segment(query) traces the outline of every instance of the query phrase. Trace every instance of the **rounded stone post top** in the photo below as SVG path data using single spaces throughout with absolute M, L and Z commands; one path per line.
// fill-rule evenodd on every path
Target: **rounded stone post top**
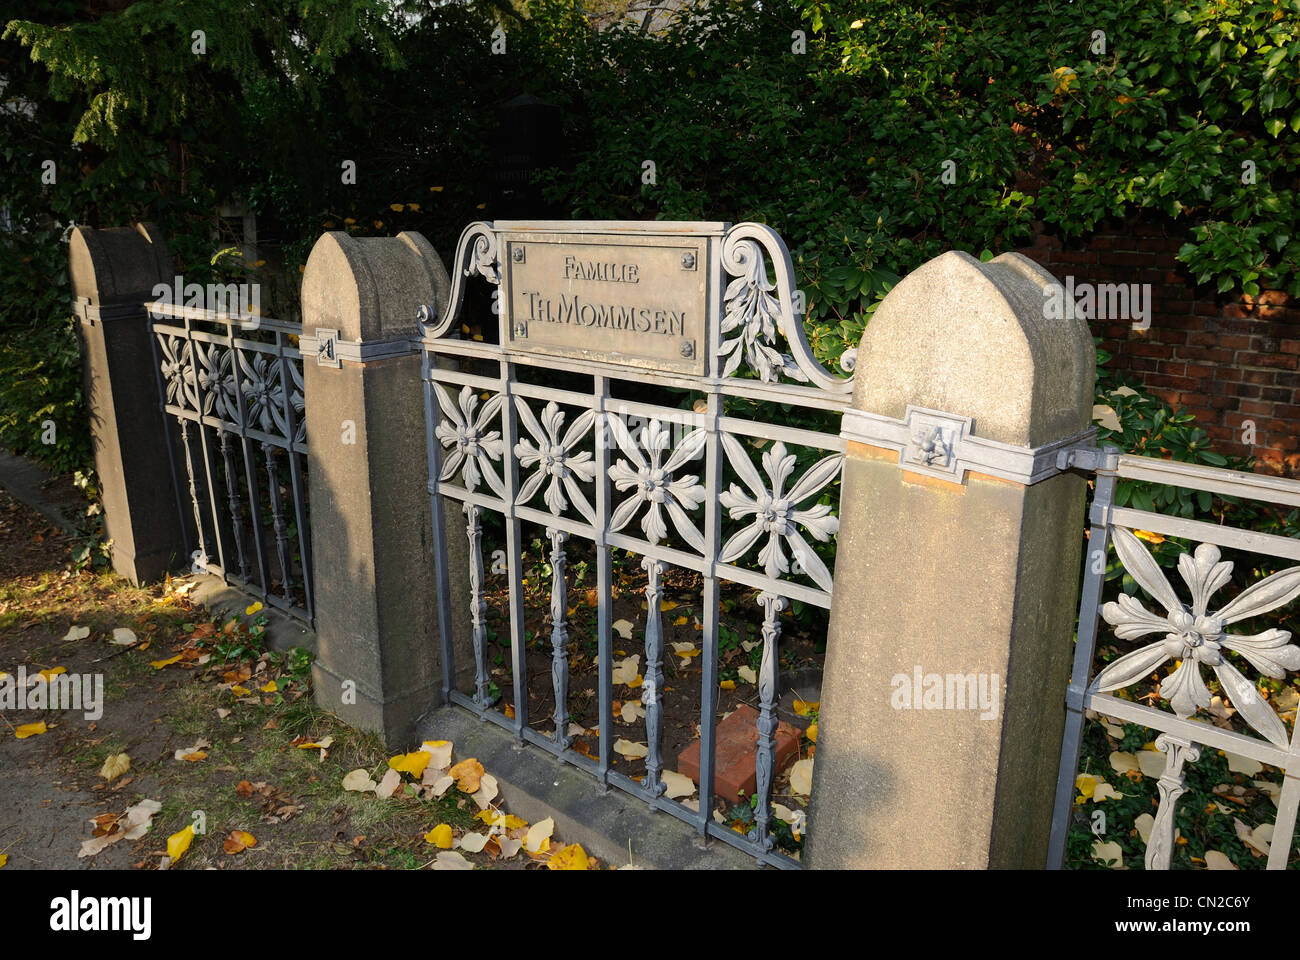
M 153 299 L 153 287 L 160 283 L 171 283 L 173 278 L 171 255 L 156 225 L 145 223 L 133 227 L 98 229 L 78 226 L 74 229 L 69 241 L 70 277 L 74 297 L 85 298 L 94 306 L 136 302 L 143 303 Z
M 306 264 L 302 282 L 303 325 L 305 334 L 319 327 L 338 330 L 341 340 L 366 341 L 418 335 L 417 312 L 421 305 L 436 305 L 440 317 L 450 298 L 450 281 L 444 265 L 431 244 L 419 232 L 403 232 L 393 238 L 354 238 L 339 230 L 323 234 L 315 244 Z
M 1080 433 L 1091 425 L 1095 375 L 1095 347 L 1085 319 L 1049 319 L 1045 306 L 1057 281 L 1049 272 L 1021 254 L 1006 253 L 984 264 L 967 253 L 950 251 L 923 264 L 894 287 L 873 314 L 862 339 L 856 365 L 854 404 L 857 409 L 902 420 L 911 405 L 974 418 L 973 434 L 999 442 L 1034 447 Z

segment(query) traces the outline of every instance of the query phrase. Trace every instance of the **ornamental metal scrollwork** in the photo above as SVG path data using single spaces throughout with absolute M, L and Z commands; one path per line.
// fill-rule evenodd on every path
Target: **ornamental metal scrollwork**
M 493 285 L 500 285 L 500 270 L 497 235 L 489 223 L 478 221 L 469 224 L 460 236 L 452 265 L 452 286 L 446 306 L 434 305 L 418 310 L 417 318 L 423 337 L 438 338 L 445 336 L 459 316 L 468 277 L 480 276 Z
M 733 376 L 743 362 L 765 382 L 777 382 L 782 376 L 838 394 L 852 391 L 853 379 L 836 377 L 813 356 L 803 330 L 802 310 L 795 311 L 792 261 L 783 241 L 775 231 L 763 224 L 743 223 L 730 228 L 721 245 L 721 264 L 731 280 L 724 292 L 724 313 L 719 329 L 721 341 L 717 351 L 723 377 Z M 792 352 L 784 354 L 775 346 L 777 333 L 783 334 Z M 850 373 L 856 361 L 856 350 L 846 354 L 842 367 Z M 770 256 L 777 283 L 768 280 L 766 255 Z

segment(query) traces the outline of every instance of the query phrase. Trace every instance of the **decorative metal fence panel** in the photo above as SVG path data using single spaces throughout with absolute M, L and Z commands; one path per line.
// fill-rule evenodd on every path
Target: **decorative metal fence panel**
M 1160 732 L 1154 744 L 1166 757 L 1158 783 L 1159 805 L 1147 842 L 1145 862 L 1149 869 L 1168 869 L 1174 852 L 1176 806 L 1186 790 L 1185 771 L 1207 747 L 1249 758 L 1284 771 L 1267 868 L 1284 869 L 1292 853 L 1300 794 L 1300 742 L 1295 725 L 1289 739 L 1283 722 L 1248 673 L 1280 680 L 1300 668 L 1300 652 L 1287 630 L 1266 626 L 1265 615 L 1280 619 L 1300 594 L 1300 564 L 1283 568 L 1285 561 L 1300 563 L 1300 542 L 1292 538 L 1189 519 L 1115 503 L 1119 480 L 1146 481 L 1191 491 L 1289 507 L 1300 507 L 1300 483 L 1291 480 L 1107 452 L 1097 476 L 1073 670 L 1067 697 L 1067 717 L 1050 845 L 1050 865 L 1060 867 L 1064 861 L 1086 710 Z M 1191 599 L 1190 605 L 1143 540 L 1158 541 L 1172 537 L 1196 546 L 1181 547 L 1176 569 Z M 1122 568 L 1146 597 L 1121 592 L 1115 601 L 1102 604 L 1111 547 Z M 1205 711 L 1214 704 L 1205 675 L 1209 670 L 1235 711 L 1235 719 L 1216 725 Z M 1105 621 L 1124 652 L 1099 670 L 1095 661 L 1100 619 Z M 1231 597 L 1221 595 L 1247 563 L 1251 582 Z M 1172 661 L 1177 665 L 1154 685 L 1150 678 Z M 1220 547 L 1230 550 L 1236 561 L 1223 561 Z M 1170 711 L 1138 702 L 1167 703 Z
M 798 866 L 774 845 L 772 801 L 782 616 L 795 603 L 829 610 L 832 586 L 830 548 L 838 528 L 838 484 L 844 453 L 838 417 L 848 404 L 852 380 L 834 376 L 814 359 L 802 331 L 789 254 L 777 233 L 756 223 L 478 223 L 465 228 L 454 256 L 452 293 L 446 317 L 422 310 L 429 467 L 445 697 L 621 789 L 772 865 Z M 761 626 L 753 828 L 744 836 L 714 818 L 720 613 L 727 590 L 740 590 Z M 699 586 L 699 801 L 690 805 L 666 796 L 662 738 L 666 662 L 677 654 L 665 648 L 665 582 L 680 576 Z M 628 633 L 616 640 L 612 620 L 616 552 L 644 572 L 644 671 L 639 689 L 645 724 L 645 775 L 637 779 L 615 769 L 614 647 L 629 645 Z M 570 734 L 571 565 L 576 550 L 594 566 L 598 689 L 598 750 L 579 753 Z M 523 552 L 526 524 L 544 533 L 549 570 L 550 716 L 530 717 Z M 504 527 L 506 589 L 493 602 L 507 604 L 512 701 L 501 710 L 487 656 L 489 629 L 485 526 Z M 627 308 L 584 302 L 576 292 L 549 299 L 530 287 L 540 266 L 592 282 L 640 284 L 639 298 Z M 462 337 L 461 306 L 470 277 L 493 286 L 501 328 L 478 338 Z M 455 689 L 453 604 L 467 603 L 475 668 L 474 691 Z M 452 536 L 468 538 L 469 596 L 451 596 L 446 544 Z M 635 306 L 680 290 L 684 306 L 648 312 Z M 447 516 L 457 506 L 464 521 Z
M 310 625 L 313 617 L 302 359 L 296 346 L 300 325 L 263 317 L 234 316 L 158 301 L 147 305 L 152 331 L 160 401 L 172 434 L 173 472 L 181 514 L 192 516 L 194 540 L 188 544 L 195 568 L 216 574 L 232 585 Z

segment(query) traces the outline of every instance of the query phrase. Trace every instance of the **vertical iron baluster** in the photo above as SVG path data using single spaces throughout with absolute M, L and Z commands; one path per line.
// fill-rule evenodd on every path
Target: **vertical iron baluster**
M 666 788 L 659 778 L 662 769 L 661 750 L 662 726 L 662 689 L 664 677 L 662 667 L 662 625 L 661 612 L 663 563 L 647 556 L 640 563 L 649 576 L 645 594 L 647 601 L 647 616 L 645 634 L 646 665 L 643 682 L 642 702 L 645 709 L 648 752 L 646 759 L 647 774 L 643 785 L 657 798 Z
M 216 487 L 209 431 L 205 422 L 206 394 L 200 381 L 199 370 L 203 363 L 204 352 L 200 341 L 192 339 L 193 331 L 190 319 L 186 317 L 187 334 L 190 338 L 192 362 L 190 367 L 194 391 L 197 438 L 202 455 L 204 494 L 213 526 L 214 544 L 217 555 L 217 566 L 223 578 L 227 579 L 227 567 L 224 555 L 224 546 L 220 528 L 220 496 Z M 210 358 L 216 349 L 213 345 L 206 355 Z
M 246 480 L 249 491 L 250 523 L 257 566 L 258 585 L 263 596 L 270 596 L 270 577 L 268 569 L 268 548 L 264 541 L 263 519 L 256 461 L 256 446 L 248 431 L 250 414 L 246 392 L 245 372 L 248 366 L 231 335 L 231 366 L 238 426 Z
M 1147 870 L 1165 870 L 1169 869 L 1175 843 L 1175 818 L 1178 799 L 1187 791 L 1183 768 L 1185 763 L 1197 761 L 1200 755 L 1200 746 L 1188 740 L 1167 734 L 1160 734 L 1155 741 L 1156 748 L 1165 753 L 1166 763 L 1157 784 L 1159 796 L 1157 813 L 1150 832 L 1144 862 Z
M 292 583 L 289 563 L 287 527 L 284 519 L 280 488 L 278 468 L 275 455 L 278 449 L 275 445 L 265 441 L 262 446 L 265 455 L 273 522 L 278 558 L 282 574 L 282 599 L 287 603 L 292 603 Z
M 476 664 L 476 687 L 475 702 L 481 708 L 486 708 L 490 703 L 485 655 L 487 605 L 483 593 L 483 562 L 481 542 L 482 530 L 480 520 L 480 510 L 475 504 L 467 503 L 463 507 L 467 520 L 466 528 L 469 541 L 470 612 L 472 627 L 472 641 Z
M 309 617 L 313 615 L 313 597 L 310 541 L 305 492 L 306 452 L 297 450 L 297 416 L 292 399 L 295 383 L 294 372 L 296 363 L 301 363 L 301 357 L 296 360 L 287 354 L 283 334 L 278 330 L 274 333 L 280 367 L 282 409 L 286 425 L 285 436 L 287 457 L 290 475 L 290 487 L 293 493 L 293 503 L 302 573 L 304 597 L 304 607 Z
M 161 335 L 156 332 L 157 319 L 151 310 L 149 316 L 150 340 L 155 378 L 159 391 L 159 408 L 162 414 L 169 465 L 169 470 L 186 556 L 190 553 L 191 542 L 184 521 L 184 510 L 174 449 L 174 439 L 168 418 L 166 381 L 162 373 L 162 362 L 159 356 L 158 341 Z
M 607 540 L 610 511 L 610 495 L 608 483 L 610 436 L 606 406 L 609 395 L 609 379 L 603 376 L 594 376 L 593 383 L 597 413 L 594 432 L 596 468 L 595 481 L 596 512 L 600 524 L 596 530 L 597 590 L 597 619 L 599 718 L 599 774 L 603 788 L 608 788 L 608 776 L 612 760 L 613 696 L 612 669 L 613 648 L 611 628 L 612 584 L 613 580 L 611 550 Z
M 550 561 L 552 566 L 551 607 L 552 676 L 555 701 L 554 715 L 555 741 L 560 747 L 568 747 L 570 739 L 567 733 L 568 720 L 567 703 L 568 675 L 568 635 L 566 621 L 567 590 L 565 581 L 566 557 L 563 546 L 569 535 L 563 531 L 547 528 L 546 533 L 551 543 Z
M 431 348 L 426 342 L 421 349 L 425 412 L 426 444 L 430 494 L 432 547 L 439 636 L 442 654 L 442 699 L 446 702 L 455 686 L 455 654 L 452 634 L 453 624 L 448 557 L 447 529 L 443 497 L 436 491 L 441 469 L 441 444 L 436 441 L 435 425 L 438 421 L 439 410 L 433 391 L 437 389 L 433 384 L 432 371 L 435 361 Z
M 524 636 L 525 619 L 522 566 L 522 524 L 517 512 L 516 501 L 519 489 L 518 460 L 514 453 L 518 437 L 517 409 L 513 394 L 515 379 L 514 367 L 507 359 L 500 363 L 500 391 L 503 396 L 500 417 L 503 450 L 502 477 L 504 487 L 507 569 L 509 588 L 509 611 L 510 645 L 515 736 L 521 742 L 528 723 L 527 663 Z
M 714 804 L 716 736 L 718 688 L 718 634 L 720 602 L 718 577 L 711 573 L 704 577 L 702 625 L 702 646 L 700 744 L 698 829 L 707 842 Z M 718 431 L 718 421 L 723 411 L 722 397 L 716 390 L 707 397 L 706 421 L 699 426 L 708 430 L 704 483 L 707 490 L 722 491 L 722 454 Z M 721 528 L 721 512 L 716 495 L 705 501 L 705 558 L 716 563 L 722 541 Z
M 241 502 L 235 477 L 229 432 L 223 429 L 220 433 L 220 449 L 224 464 L 225 479 L 227 484 L 228 504 L 239 562 L 241 580 L 247 581 L 248 575 L 246 556 L 244 547 L 241 514 Z
M 770 834 L 771 805 L 770 792 L 774 769 L 776 718 L 775 713 L 777 648 L 781 629 L 779 619 L 788 602 L 782 597 L 765 591 L 759 594 L 758 600 L 764 610 L 762 633 L 763 648 L 758 681 L 761 703 L 757 726 L 759 735 L 756 756 L 756 794 L 758 802 L 755 814 L 755 827 L 749 837 L 764 850 L 771 850 L 775 840 Z
M 182 445 L 184 449 L 189 493 L 193 510 L 200 553 L 206 570 L 207 553 L 202 521 L 202 515 L 196 488 L 193 460 L 188 437 L 188 420 L 180 416 L 176 416 L 181 428 Z

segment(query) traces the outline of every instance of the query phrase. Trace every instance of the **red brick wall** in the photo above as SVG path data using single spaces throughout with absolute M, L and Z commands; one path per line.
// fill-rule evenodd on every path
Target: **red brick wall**
M 1151 322 L 1148 330 L 1134 330 L 1132 321 L 1092 320 L 1091 328 L 1114 358 L 1110 365 L 1175 407 L 1186 407 L 1223 453 L 1257 457 L 1257 471 L 1300 477 L 1300 303 L 1279 291 L 1264 291 L 1255 299 L 1236 291 L 1216 296 L 1209 284 L 1198 289 L 1175 256 L 1185 237 L 1156 222 L 1133 221 L 1121 226 L 1097 230 L 1087 241 L 1066 246 L 1035 223 L 1035 244 L 1019 251 L 1042 265 L 1064 282 L 1068 274 L 1078 283 L 1151 284 Z M 1247 421 L 1254 421 L 1255 444 L 1243 443 Z

